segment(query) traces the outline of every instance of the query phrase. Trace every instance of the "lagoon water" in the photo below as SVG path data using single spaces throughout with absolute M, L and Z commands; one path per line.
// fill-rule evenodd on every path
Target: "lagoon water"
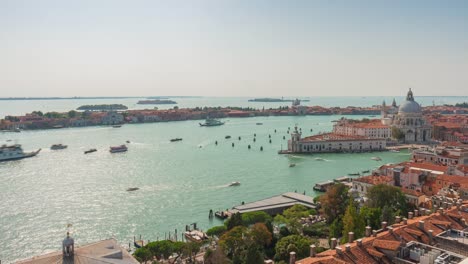
M 288 138 L 287 129 L 298 123 L 305 135 L 331 129 L 333 122 L 341 116 L 304 116 L 300 117 L 266 117 L 227 119 L 225 126 L 213 127 L 201 127 L 194 121 L 125 125 L 121 128 L 95 127 L 34 131 L 27 131 L 20 133 L 0 133 L 0 141 L 12 140 L 21 144 L 25 150 L 43 149 L 37 157 L 16 161 L 0 163 L 0 259 L 7 263 L 19 259 L 59 249 L 69 223 L 77 245 L 106 238 L 114 237 L 125 246 L 132 241 L 134 235 L 142 234 L 144 239 L 164 239 L 165 232 L 184 231 L 185 225 L 195 222 L 204 230 L 214 225 L 220 225 L 221 221 L 208 219 L 209 210 L 227 209 L 244 202 L 249 202 L 291 191 L 316 195 L 312 190 L 314 183 L 377 167 L 383 164 L 405 161 L 409 158 L 408 152 L 394 153 L 390 152 L 355 154 L 279 155 L 277 151 L 286 147 Z M 109 146 L 122 144 L 128 141 L 129 152 L 116 154 L 108 153 Z M 68 144 L 68 149 L 52 151 L 48 148 L 55 143 Z M 47 107 L 58 111 L 63 101 L 54 101 Z M 89 148 L 98 148 L 97 152 L 86 155 L 82 153 Z M 239 181 L 242 185 L 234 187 L 226 186 L 233 181 Z M 140 187 L 139 191 L 127 192 L 128 187 Z M 379 155 L 383 161 L 373 161 L 370 157 Z M 179 142 L 169 142 L 174 137 L 184 138 Z M 297 163 L 295 167 L 289 168 L 289 163 Z M 42 101 L 28 101 L 34 105 Z M 231 135 L 232 139 L 225 139 L 225 135 Z M 271 133 L 272 143 L 267 142 Z M 319 156 L 325 161 L 316 161 Z M 361 119 L 367 116 L 353 116 Z M 254 132 L 257 140 L 253 143 Z

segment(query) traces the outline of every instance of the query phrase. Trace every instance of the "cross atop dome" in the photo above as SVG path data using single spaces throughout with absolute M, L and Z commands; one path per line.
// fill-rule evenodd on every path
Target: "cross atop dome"
M 414 101 L 413 93 L 410 87 L 409 90 L 410 91 L 408 91 L 406 100 L 409 101 Z

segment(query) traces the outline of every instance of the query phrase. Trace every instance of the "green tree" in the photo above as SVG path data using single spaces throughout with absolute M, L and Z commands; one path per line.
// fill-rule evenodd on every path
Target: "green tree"
M 189 257 L 191 261 L 197 255 L 201 248 L 202 244 L 199 242 L 188 242 L 186 243 L 185 243 L 182 249 L 184 253 L 184 255 Z
M 381 218 L 382 212 L 381 208 L 372 208 L 367 206 L 363 206 L 360 210 L 360 214 L 363 218 L 367 226 L 368 225 L 373 229 L 371 230 L 376 230 L 380 229 L 381 225 Z
M 208 248 L 204 255 L 204 263 L 207 264 L 229 264 L 230 262 L 221 247 L 218 247 L 214 250 Z
M 300 234 L 302 233 L 302 225 L 299 221 L 301 218 L 306 217 L 310 214 L 308 210 L 305 206 L 301 205 L 295 205 L 290 208 L 284 211 L 283 214 L 277 215 L 274 220 L 276 223 L 285 224 L 291 233 Z
M 395 217 L 395 212 L 389 206 L 385 205 L 382 210 L 381 218 L 381 222 L 385 221 L 386 222 L 389 224 L 393 224 Z
M 345 185 L 340 183 L 341 184 L 336 184 L 330 187 L 324 195 L 320 196 L 321 210 L 320 208 L 321 213 L 325 215 L 328 223 L 332 223 L 336 219 L 344 215 L 346 209 L 349 201 L 348 189 Z
M 133 256 L 141 263 L 145 263 L 147 261 L 151 260 L 152 256 L 152 253 L 145 247 L 141 247 L 143 248 L 139 248 L 134 252 Z
M 32 114 L 34 114 L 38 116 L 43 116 L 44 115 L 42 111 L 33 111 Z
M 215 226 L 207 230 L 206 234 L 209 236 L 215 236 L 219 237 L 224 233 L 228 230 L 227 229 L 226 226 L 222 225 L 223 226 Z
M 240 255 L 240 253 L 247 245 L 246 240 L 246 236 L 248 233 L 247 228 L 243 226 L 236 226 L 221 236 L 220 240 L 219 241 L 219 245 L 226 251 L 228 256 L 233 256 Z
M 272 234 L 268 229 L 264 223 L 257 223 L 252 226 L 250 230 L 250 234 L 254 243 L 259 246 L 260 246 L 264 247 L 269 245 L 272 241 Z
M 329 227 L 326 223 L 322 222 L 318 222 L 304 228 L 303 230 L 303 234 L 309 236 L 313 237 L 326 238 L 329 236 Z
M 348 241 L 348 235 L 349 231 L 354 233 L 356 237 L 362 237 L 365 228 L 365 224 L 362 217 L 358 214 L 357 209 L 357 205 L 352 201 L 350 201 L 344 216 L 343 219 L 343 230 L 342 243 L 351 242 L 353 241 Z
M 254 246 L 249 246 L 246 253 L 246 258 L 244 262 L 246 264 L 262 264 L 264 263 L 264 259 L 263 255 L 261 251 L 258 247 Z
M 227 230 L 231 230 L 233 228 L 237 226 L 242 226 L 243 224 L 241 214 L 237 212 L 237 213 L 234 214 L 225 222 Z
M 259 212 L 248 212 L 241 215 L 243 225 L 247 226 L 252 225 L 256 223 L 265 223 L 269 221 L 272 221 L 272 217 L 266 213 L 262 211 L 257 211 Z
M 394 212 L 399 212 L 404 215 L 406 215 L 408 211 L 408 206 L 405 195 L 403 193 L 400 188 L 384 184 L 380 184 L 374 186 L 369 189 L 367 195 L 369 199 L 367 204 L 371 207 L 376 208 L 382 208 L 382 211 L 385 206 L 390 208 Z
M 329 231 L 330 238 L 337 238 L 341 236 L 343 228 L 343 222 L 341 218 L 336 218 L 330 225 L 330 233 Z
M 298 259 L 304 258 L 308 256 L 309 252 L 310 245 L 315 241 L 307 237 L 298 235 L 291 235 L 286 237 L 281 238 L 277 243 L 275 247 L 276 252 L 275 257 L 276 260 L 282 260 L 287 261 L 289 258 L 289 252 L 295 251 Z
M 156 241 L 148 243 L 145 247 L 150 251 L 152 255 L 156 257 L 159 261 L 161 258 L 165 259 L 169 258 L 174 252 L 174 249 L 173 242 L 169 240 L 162 240 L 160 241 Z
M 73 118 L 77 117 L 78 113 L 77 111 L 72 110 L 67 113 L 67 114 L 69 118 Z

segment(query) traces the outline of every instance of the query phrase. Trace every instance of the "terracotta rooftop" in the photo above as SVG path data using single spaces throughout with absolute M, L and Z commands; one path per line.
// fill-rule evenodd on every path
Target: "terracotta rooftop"
M 391 182 L 393 182 L 393 177 L 391 176 L 382 176 L 368 175 L 370 176 L 365 176 L 354 179 L 353 181 L 360 182 L 361 182 L 374 185 L 390 183 Z
M 462 225 L 461 218 L 468 219 L 468 212 L 459 211 L 455 206 L 451 210 L 446 210 L 444 214 L 436 213 L 426 216 L 415 217 L 412 219 L 408 219 L 406 225 L 402 223 L 392 225 L 393 231 L 386 231 L 380 232 L 375 236 L 365 237 L 361 239 L 361 246 L 355 241 L 349 244 L 350 248 L 349 252 L 342 246 L 341 254 L 335 249 L 331 249 L 318 254 L 314 257 L 310 257 L 296 261 L 296 264 L 337 263 L 352 263 L 367 264 L 392 263 L 382 250 L 387 251 L 397 251 L 402 243 L 407 243 L 413 241 L 429 244 L 430 240 L 428 236 L 428 231 L 432 230 L 435 237 L 449 228 L 459 230 L 467 227 Z

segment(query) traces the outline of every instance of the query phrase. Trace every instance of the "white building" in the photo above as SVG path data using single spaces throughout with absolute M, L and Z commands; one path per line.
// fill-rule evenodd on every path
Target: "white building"
M 333 129 L 333 133 L 352 136 L 361 136 L 371 138 L 391 138 L 391 126 L 383 124 L 381 120 L 377 119 L 367 120 L 360 120 L 362 121 L 355 120 L 351 120 L 343 118 L 334 124 Z
M 427 143 L 431 142 L 432 133 L 431 132 L 431 127 L 426 121 L 423 117 L 422 113 L 422 109 L 420 105 L 414 100 L 413 93 L 410 88 L 407 94 L 406 100 L 402 102 L 398 109 L 398 113 L 394 115 L 387 113 L 387 109 L 384 104 L 382 107 L 382 121 L 383 123 L 399 129 L 404 135 L 403 139 L 405 143 Z
M 288 142 L 288 153 L 322 153 L 345 152 L 381 151 L 386 149 L 386 140 L 381 138 L 372 138 L 361 136 L 353 136 L 331 133 L 321 134 L 302 138 L 296 127 L 294 132 L 291 133 L 291 138 Z

